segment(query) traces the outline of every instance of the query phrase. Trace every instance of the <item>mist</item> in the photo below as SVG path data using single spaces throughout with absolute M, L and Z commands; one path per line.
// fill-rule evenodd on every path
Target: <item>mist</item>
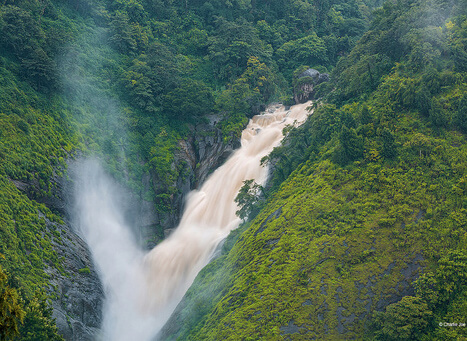
M 122 204 L 129 194 L 106 174 L 97 159 L 87 159 L 76 163 L 72 168 L 75 175 L 75 202 L 74 211 L 75 222 L 92 252 L 94 261 L 106 293 L 106 299 L 104 303 L 102 332 L 100 336 L 101 340 L 149 340 L 153 332 L 154 318 L 141 308 L 145 298 L 141 295 L 147 291 L 144 271 L 142 266 L 144 254 L 134 237 L 132 230 L 125 218 L 125 208 Z
M 108 45 L 108 30 L 101 27 L 82 27 L 83 35 L 64 49 L 65 53 L 56 61 L 59 67 L 63 89 L 63 97 L 68 110 L 72 117 L 71 123 L 78 136 L 83 143 L 81 150 L 84 154 L 98 156 L 103 160 L 102 164 L 105 169 L 121 180 L 127 180 L 128 170 L 127 152 L 130 148 L 129 136 L 126 123 L 128 119 L 124 106 L 112 91 L 113 74 L 117 74 L 109 60 L 117 59 L 116 52 Z
M 75 129 L 84 145 L 78 159 L 69 165 L 69 176 L 73 183 L 72 195 L 68 198 L 72 222 L 89 247 L 94 263 L 105 292 L 101 330 L 96 340 L 149 340 L 154 333 L 154 316 L 141 308 L 144 304 L 143 293 L 147 292 L 143 268 L 144 251 L 140 246 L 137 222 L 140 220 L 138 207 L 134 200 L 136 196 L 128 188 L 127 152 L 130 148 L 124 107 L 110 90 L 111 84 L 107 83 L 103 74 L 112 74 L 113 70 L 107 61 L 115 58 L 115 53 L 108 43 L 108 31 L 100 27 L 88 27 L 79 39 L 67 47 L 65 52 L 57 62 L 62 75 L 63 95 Z

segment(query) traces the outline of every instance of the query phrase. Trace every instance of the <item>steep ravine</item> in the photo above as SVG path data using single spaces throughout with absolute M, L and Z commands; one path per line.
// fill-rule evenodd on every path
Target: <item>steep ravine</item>
M 130 194 L 105 172 L 102 161 L 91 158 L 83 158 L 70 165 L 69 174 L 73 182 L 70 205 L 70 218 L 89 247 L 106 296 L 102 306 L 102 321 L 98 337 L 110 340 L 151 340 L 162 327 L 198 273 L 209 261 L 215 248 L 232 230 L 237 228 L 241 220 L 235 213 L 238 209 L 234 199 L 245 181 L 252 179 L 262 186 L 267 179 L 268 167 L 264 167 L 261 162 L 282 140 L 284 128 L 303 123 L 309 113 L 309 102 L 287 109 L 277 104 L 262 116 L 254 116 L 242 133 L 242 146 L 196 190 L 192 192 L 186 202 L 186 208 L 176 207 L 185 212 L 176 230 L 149 252 L 145 251 L 147 239 L 139 235 L 143 215 L 136 211 L 142 199 Z M 199 180 L 200 184 L 209 172 L 209 166 L 215 165 L 226 156 L 226 149 L 215 144 L 221 140 L 217 130 L 212 134 L 203 126 L 202 136 L 210 136 L 208 143 L 203 139 L 192 138 L 197 148 L 191 148 L 198 152 L 194 155 L 185 149 L 185 159 L 176 159 L 189 168 L 187 157 L 194 160 L 199 173 L 181 172 L 183 179 L 179 184 L 179 195 L 183 195 L 183 180 Z M 161 223 L 156 213 L 150 221 L 154 226 Z M 157 201 L 153 208 L 157 213 Z
M 46 271 L 50 276 L 51 291 L 53 299 L 53 314 L 60 332 L 66 340 L 94 340 L 101 326 L 104 292 L 89 249 L 71 218 L 71 212 L 67 211 L 68 199 L 71 195 L 72 187 L 68 174 L 63 177 L 55 177 L 52 181 L 55 189 L 52 197 L 38 197 L 33 195 L 36 184 L 17 181 L 12 181 L 18 189 L 33 199 L 44 204 L 64 218 L 64 224 L 58 225 L 46 220 L 47 227 L 60 233 L 61 243 L 54 241 L 54 249 L 63 260 L 64 273 L 51 266 Z M 139 196 L 131 193 L 126 205 L 127 215 L 133 219 L 132 223 L 144 247 L 151 248 L 166 236 L 179 221 L 187 193 L 204 182 L 209 173 L 218 167 L 240 143 L 237 138 L 225 143 L 220 130 L 212 123 L 195 126 L 190 137 L 180 141 L 175 157 L 175 163 L 184 165 L 185 169 L 176 181 L 176 187 L 181 190 L 171 199 L 172 212 L 159 214 L 154 206 L 154 202 L 144 200 Z M 150 189 L 155 179 L 154 174 L 149 174 L 141 180 L 145 189 Z M 69 164 L 71 170 L 74 160 L 70 157 Z

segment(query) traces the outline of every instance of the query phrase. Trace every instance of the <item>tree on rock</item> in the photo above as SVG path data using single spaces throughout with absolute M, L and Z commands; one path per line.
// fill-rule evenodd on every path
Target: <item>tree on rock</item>
M 59 333 L 55 321 L 52 317 L 53 310 L 46 296 L 43 292 L 37 292 L 28 303 L 25 309 L 25 313 L 24 322 L 20 329 L 21 339 L 23 341 L 39 341 L 43 340 L 54 341 L 64 341 L 64 338 Z
M 244 185 L 241 188 L 236 198 L 235 199 L 235 203 L 238 205 L 239 209 L 236 213 L 237 216 L 243 220 L 245 220 L 252 212 L 253 206 L 259 199 L 262 192 L 263 188 L 252 179 L 243 181 Z

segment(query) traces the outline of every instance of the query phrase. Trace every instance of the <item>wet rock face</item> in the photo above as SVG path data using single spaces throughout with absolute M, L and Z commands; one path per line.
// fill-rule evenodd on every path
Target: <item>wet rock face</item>
M 329 74 L 325 73 L 321 73 L 314 69 L 308 69 L 302 73 L 298 76 L 295 82 L 294 89 L 294 99 L 296 104 L 300 103 L 304 103 L 314 98 L 314 92 L 316 85 L 330 80 Z
M 68 341 L 94 341 L 101 324 L 102 307 L 104 296 L 104 292 L 92 260 L 91 254 L 86 244 L 69 222 L 62 225 L 52 222 L 43 214 L 39 213 L 45 219 L 47 231 L 52 231 L 61 237 L 52 239 L 53 247 L 59 259 L 63 260 L 61 269 L 50 266 L 44 270 L 50 279 L 50 285 L 47 289 L 52 298 L 53 313 L 59 332 Z M 63 217 L 68 217 L 67 198 L 70 194 L 66 192 L 71 185 L 62 177 L 54 176 L 50 180 L 53 190 L 52 196 L 44 196 L 40 194 L 38 182 L 32 181 L 27 182 L 12 180 L 17 188 L 31 199 L 44 204 L 53 211 Z
M 221 131 L 214 126 L 205 124 L 197 126 L 194 138 L 195 155 L 197 160 L 198 167 L 195 168 L 194 173 L 196 181 L 196 187 L 199 187 L 206 180 L 210 173 L 224 163 L 234 150 L 240 147 L 240 141 L 235 139 L 227 143 L 224 143 Z
M 179 141 L 178 149 L 175 154 L 174 167 L 181 167 L 182 169 L 174 185 L 179 190 L 171 196 L 170 201 L 171 210 L 166 212 L 161 212 L 156 210 L 155 203 L 151 202 L 142 202 L 149 213 L 144 224 L 140 225 L 143 243 L 149 249 L 153 248 L 159 241 L 168 236 L 171 232 L 178 224 L 183 212 L 187 194 L 192 190 L 200 187 L 202 183 L 206 180 L 210 173 L 222 164 L 236 148 L 240 147 L 240 141 L 236 138 L 226 143 L 224 142 L 221 130 L 216 127 L 216 123 L 221 119 L 214 116 L 210 118 L 210 123 L 200 124 L 193 128 L 193 132 L 189 138 Z M 158 186 L 157 174 L 151 174 L 149 179 L 143 180 L 143 186 L 146 191 L 150 189 L 150 185 L 157 190 Z
M 96 335 L 101 325 L 102 306 L 104 297 L 104 292 L 97 273 L 93 263 L 91 255 L 86 244 L 74 231 L 69 225 L 52 226 L 53 228 L 61 233 L 61 243 L 55 243 L 54 248 L 59 257 L 63 257 L 64 261 L 63 263 L 64 273 L 54 268 L 50 268 L 45 271 L 51 276 L 50 284 L 54 289 L 56 297 L 53 301 L 53 316 L 56 320 L 57 326 L 60 333 L 64 336 L 65 340 L 76 341 L 80 341 L 95 340 Z

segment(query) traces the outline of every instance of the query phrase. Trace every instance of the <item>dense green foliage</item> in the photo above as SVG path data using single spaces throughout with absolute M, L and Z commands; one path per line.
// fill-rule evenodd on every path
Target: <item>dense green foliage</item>
M 53 341 L 64 341 L 64 338 L 58 334 L 57 326 L 55 324 L 52 315 L 53 310 L 45 294 L 39 291 L 37 291 L 33 297 L 26 303 L 24 320 L 21 326 L 20 331 L 21 340 L 28 341 L 40 341 L 44 340 Z
M 14 278 L 8 278 L 0 266 L 0 340 L 8 340 L 15 339 L 19 336 L 21 340 L 40 341 L 44 340 L 63 341 L 64 339 L 59 335 L 52 316 L 52 309 L 45 294 L 40 291 L 36 291 L 35 295 L 29 300 L 25 294 L 21 295 L 10 285 L 18 285 Z
M 378 340 L 409 340 L 432 339 L 436 340 L 453 339 L 463 339 L 467 334 L 464 329 L 466 323 L 462 321 L 466 310 L 465 298 L 467 293 L 466 286 L 466 255 L 461 251 L 454 251 L 439 260 L 435 271 L 429 271 L 425 273 L 415 282 L 417 296 L 404 296 L 402 300 L 387 307 L 385 312 L 376 312 L 374 319 L 370 327 L 371 335 Z
M 451 325 L 464 323 L 466 293 L 465 270 L 467 205 L 465 192 L 467 144 L 464 123 L 467 77 L 465 66 L 467 27 L 465 1 L 406 1 L 387 2 L 376 13 L 370 28 L 348 56 L 340 59 L 332 74 L 332 83 L 318 87 L 322 94 L 328 93 L 325 103 L 315 105 L 313 114 L 301 128 L 290 131 L 285 144 L 277 149 L 264 161 L 274 163 L 274 173 L 263 200 L 257 204 L 264 208 L 246 225 L 235 243 L 222 256 L 201 272 L 189 293 L 179 316 L 184 316 L 191 328 L 174 331 L 173 338 L 197 340 L 279 339 L 306 340 L 310 339 L 427 340 L 463 339 L 467 336 L 465 327 Z M 251 199 L 245 186 L 240 202 Z M 198 316 L 190 313 L 196 301 Z
M 174 159 L 179 140 L 188 137 L 193 126 L 215 113 L 225 141 L 238 137 L 248 118 L 273 101 L 290 101 L 292 89 L 305 66 L 331 72 L 332 82 L 319 85 L 316 92 L 325 98 L 302 128 L 290 131 L 287 141 L 264 161 L 274 163 L 275 173 L 264 191 L 247 182 L 238 199 L 240 217 L 257 217 L 235 233 L 224 244 L 223 254 L 201 273 L 181 314 L 187 322 L 177 335 L 184 339 L 295 339 L 347 337 L 378 339 L 444 339 L 465 337 L 465 328 L 450 329 L 438 323 L 460 321 L 466 312 L 466 282 L 462 271 L 453 271 L 465 267 L 467 116 L 467 25 L 465 0 L 404 0 L 398 1 L 358 0 L 159 1 L 61 0 L 52 1 L 6 0 L 0 6 L 0 251 L 6 257 L 0 262 L 10 275 L 12 293 L 19 291 L 25 312 L 18 315 L 21 338 L 59 340 L 45 295 L 35 292 L 49 286 L 45 269 L 52 266 L 66 275 L 52 245 L 62 243 L 58 227 L 63 218 L 42 204 L 56 195 L 56 178 L 63 175 L 67 161 L 75 152 L 96 154 L 105 160 L 107 169 L 139 195 L 153 199 L 159 212 L 171 212 L 170 202 L 185 168 Z M 150 173 L 154 179 L 150 193 L 144 193 L 141 178 Z
M 38 288 L 46 288 L 54 295 L 44 270 L 51 266 L 67 276 L 53 246 L 62 243 L 59 224 L 63 223 L 60 212 L 52 211 L 42 203 L 51 202 L 57 194 L 57 180 L 66 173 L 66 162 L 75 155 L 95 154 L 104 160 L 108 171 L 142 197 L 154 200 L 159 212 L 172 212 L 171 199 L 178 190 L 176 180 L 184 175 L 185 165 L 175 163 L 179 140 L 187 137 L 194 125 L 204 121 L 207 114 L 215 114 L 225 141 L 238 137 L 249 116 L 259 112 L 268 102 L 291 97 L 290 79 L 293 71 L 304 64 L 331 69 L 340 56 L 347 53 L 366 29 L 371 9 L 378 1 L 270 1 L 250 2 L 210 1 L 201 2 L 80 0 L 74 1 L 4 0 L 0 5 L 0 250 L 5 256 L 2 264 L 28 303 L 21 338 L 53 339 L 58 337 L 44 298 L 33 296 Z M 149 174 L 154 178 L 149 192 L 143 185 L 141 179 Z
M 53 248 L 53 241 L 60 243 L 60 234 L 54 234 L 54 226 L 62 222 L 61 218 L 52 212 L 44 205 L 37 202 L 54 195 L 55 182 L 51 181 L 52 177 L 60 175 L 65 165 L 64 159 L 73 146 L 74 138 L 69 133 L 69 128 L 56 103 L 47 99 L 13 74 L 8 68 L 15 65 L 2 56 L 3 63 L 0 71 L 2 75 L 0 109 L 0 192 L 0 252 L 5 256 L 0 262 L 12 275 L 9 280 L 14 282 L 14 288 L 19 289 L 27 301 L 37 289 L 48 288 L 48 277 L 44 271 L 45 267 L 51 266 L 63 271 L 61 262 Z M 50 315 L 43 319 L 53 325 Z M 30 328 L 29 333 L 36 333 L 36 328 Z M 27 194 L 21 192 L 17 188 L 22 188 Z M 23 329 L 19 328 L 20 334 L 24 335 Z M 27 306 L 26 316 L 30 315 Z

